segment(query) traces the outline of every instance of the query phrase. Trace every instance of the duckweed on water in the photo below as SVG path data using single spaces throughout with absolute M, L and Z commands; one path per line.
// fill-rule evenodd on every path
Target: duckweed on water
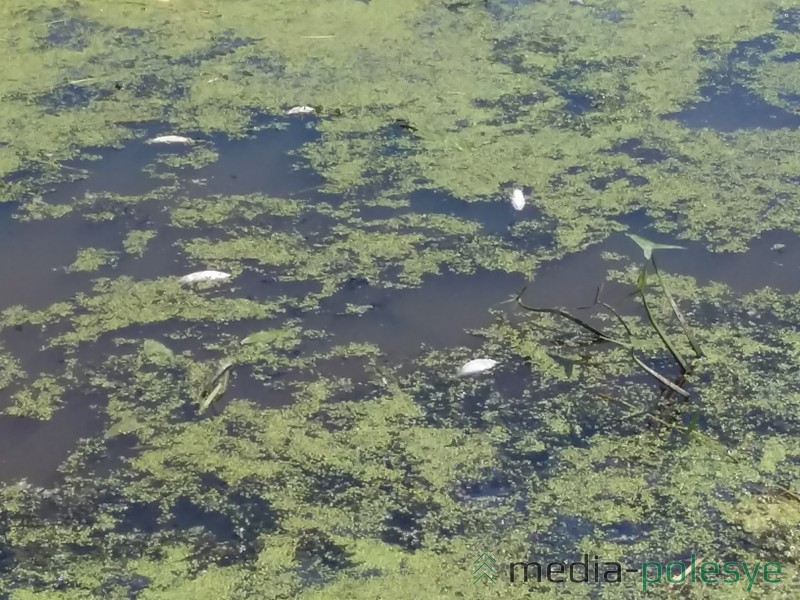
M 144 253 L 148 243 L 152 238 L 156 236 L 156 232 L 151 230 L 133 230 L 128 233 L 123 241 L 123 245 L 125 252 L 132 255 L 141 257 Z
M 86 248 L 80 250 L 73 263 L 68 267 L 68 271 L 94 271 L 105 265 L 115 262 L 116 257 L 116 253 L 106 250 L 94 248 Z
M 217 225 L 233 219 L 241 219 L 247 222 L 261 215 L 269 215 L 271 220 L 278 220 L 282 217 L 296 217 L 302 213 L 302 204 L 296 200 L 285 198 L 274 198 L 262 195 L 252 195 L 240 196 L 228 195 L 224 196 L 214 195 L 206 198 L 200 203 L 195 199 L 182 200 L 170 212 L 172 223 L 179 227 L 197 227 L 201 225 Z M 316 204 L 315 209 L 321 212 L 324 208 Z
M 49 419 L 61 403 L 61 397 L 65 389 L 54 377 L 43 375 L 34 381 L 27 387 L 19 391 L 12 396 L 12 404 L 5 410 L 5 414 L 16 416 L 22 416 L 44 420 Z
M 76 268 L 97 270 L 121 249 L 119 277 L 94 279 L 91 289 L 37 311 L 17 305 L 1 313 L 0 390 L 14 395 L 4 413 L 46 419 L 74 395 L 93 398 L 107 419 L 102 435 L 79 442 L 52 490 L 11 482 L 0 487 L 0 594 L 13 598 L 264 598 L 339 599 L 479 597 L 640 597 L 638 580 L 616 586 L 474 585 L 467 569 L 486 550 L 502 565 L 529 557 L 571 560 L 584 552 L 627 561 L 688 559 L 689 554 L 751 561 L 782 560 L 785 585 L 755 584 L 759 598 L 792 598 L 797 566 L 797 509 L 781 489 L 798 487 L 799 296 L 766 289 L 738 298 L 720 282 L 702 286 L 688 276 L 664 275 L 706 355 L 688 382 L 693 404 L 665 400 L 621 349 L 595 350 L 550 315 L 495 314 L 479 347 L 420 350 L 420 355 L 386 362 L 379 342 L 348 342 L 305 327 L 325 300 L 346 311 L 363 305 L 352 289 L 416 286 L 442 272 L 471 273 L 483 268 L 525 274 L 627 228 L 622 219 L 635 210 L 675 238 L 702 239 L 713 249 L 741 250 L 766 229 L 800 229 L 795 205 L 798 128 L 773 129 L 766 117 L 754 127 L 698 128 L 704 106 L 729 89 L 742 89 L 795 115 L 797 18 L 787 2 L 604 2 L 582 7 L 560 0 L 527 3 L 319 2 L 309 6 L 277 1 L 232 0 L 216 6 L 167 3 L 46 2 L 36 7 L 14 0 L 0 7 L 8 77 L 0 77 L 0 166 L 4 199 L 24 198 L 18 217 L 33 221 L 76 216 L 120 227 L 121 248 L 77 247 Z M 293 157 L 325 179 L 323 189 L 283 196 L 186 192 L 187 176 L 214 181 L 231 140 L 252 132 L 265 115 L 278 115 L 263 138 L 270 143 L 296 126 L 317 132 Z M 89 174 L 61 166 L 133 137 L 153 137 L 148 121 L 208 142 L 157 156 L 138 176 L 157 175 L 141 194 L 92 190 L 73 200 L 35 198 L 54 181 Z M 536 192 L 528 218 L 501 232 L 466 214 L 481 202 L 508 209 L 498 190 L 512 181 L 526 181 Z M 13 335 L 72 352 L 64 374 L 45 373 L 16 355 Z M 201 417 L 194 399 L 209 370 L 222 359 L 238 364 L 225 398 Z M 231 289 L 185 289 L 173 275 L 201 268 L 235 271 Z M 441 378 L 468 353 L 500 360 L 491 378 L 454 381 Z M 670 358 L 636 313 L 629 318 L 638 349 L 667 369 Z M 744 587 L 685 586 L 685 597 L 745 597 Z M 284 128 L 285 108 L 306 102 L 322 108 Z M 440 190 L 422 214 L 412 212 L 414 192 Z M 616 259 L 609 277 L 631 283 L 636 271 Z M 123 259 L 146 269 L 158 263 L 157 274 L 132 278 L 123 268 Z M 312 291 L 292 297 L 282 287 L 295 281 Z M 680 340 L 678 324 L 664 322 L 667 335 Z M 661 584 L 652 596 L 673 597 L 673 589 Z M 367 365 L 342 376 L 351 358 Z M 694 414 L 699 435 L 684 435 Z M 263 287 L 249 286 L 253 274 L 264 275 Z
M 39 564 L 15 571 L 8 585 L 42 585 L 69 572 L 70 597 L 83 597 L 104 586 L 146 577 L 146 596 L 158 597 L 191 593 L 210 598 L 221 589 L 237 589 L 247 597 L 269 581 L 269 597 L 296 596 L 305 598 L 374 597 L 379 585 L 415 586 L 414 597 L 459 591 L 474 598 L 463 572 L 477 551 L 488 546 L 498 561 L 514 561 L 529 555 L 570 557 L 588 551 L 635 561 L 656 557 L 685 557 L 688 550 L 711 556 L 734 549 L 741 560 L 759 561 L 759 553 L 782 548 L 786 571 L 794 564 L 790 514 L 752 508 L 786 501 L 765 493 L 772 483 L 797 478 L 791 459 L 800 447 L 773 425 L 797 418 L 790 404 L 774 402 L 775 387 L 800 385 L 791 372 L 775 377 L 775 361 L 752 361 L 732 342 L 741 337 L 763 337 L 759 352 L 781 352 L 781 334 L 758 327 L 749 330 L 712 328 L 697 331 L 713 362 L 708 383 L 697 390 L 708 433 L 722 442 L 685 441 L 637 416 L 621 422 L 618 408 L 596 395 L 611 385 L 603 365 L 611 356 L 581 370 L 568 389 L 559 378 L 547 379 L 536 369 L 523 376 L 523 389 L 503 389 L 502 369 L 512 368 L 519 355 L 509 344 L 497 378 L 441 388 L 425 371 L 399 378 L 400 388 L 358 401 L 327 402 L 337 385 L 323 377 L 295 389 L 293 406 L 271 412 L 234 397 L 221 414 L 199 422 L 181 417 L 180 379 L 165 379 L 163 371 L 129 370 L 117 358 L 108 370 L 109 411 L 120 419 L 116 428 L 138 438 L 139 448 L 122 469 L 87 488 L 77 470 L 67 477 L 73 483 L 59 492 L 59 510 L 37 529 L 20 519 L 50 498 L 34 490 L 4 489 L 4 497 L 13 509 L 6 538 L 13 547 L 38 548 Z M 632 385 L 615 384 L 611 392 L 638 404 L 658 395 L 629 368 Z M 83 547 L 80 569 L 61 562 L 61 548 L 77 543 Z M 503 582 L 503 597 L 527 597 L 528 589 Z M 75 456 L 88 464 L 103 449 L 89 446 Z M 747 403 L 733 389 L 743 384 L 740 368 L 747 372 Z M 518 326 L 496 325 L 493 336 L 513 335 Z M 725 315 L 742 309 L 738 301 L 718 303 Z M 637 597 L 634 582 L 620 588 L 618 597 Z M 124 506 L 108 500 L 99 504 L 94 494 L 127 498 Z M 585 444 L 564 446 L 563 437 L 579 433 Z M 544 347 L 552 335 L 536 328 L 530 331 Z M 789 598 L 777 588 L 758 588 L 758 594 Z M 154 530 L 154 525 L 180 522 L 179 530 Z M 576 549 L 569 526 L 583 532 Z M 452 364 L 450 357 L 431 358 L 430 364 Z M 787 297 L 782 310 L 789 310 L 797 298 Z M 90 519 L 74 520 L 91 506 Z M 115 556 L 111 573 L 105 565 L 107 556 Z M 742 531 L 754 548 L 742 548 Z M 557 597 L 556 590 L 544 590 L 544 597 Z M 688 300 L 675 286 L 677 301 Z M 670 597 L 665 587 L 654 597 Z M 194 527 L 214 522 L 213 530 Z
M 2 172 L 11 173 L 32 165 L 52 177 L 60 161 L 86 147 L 117 143 L 132 133 L 121 124 L 165 117 L 176 130 L 243 132 L 254 111 L 280 112 L 301 96 L 333 109 L 315 123 L 323 137 L 302 151 L 333 189 L 347 191 L 380 174 L 393 174 L 392 185 L 402 192 L 421 186 L 447 189 L 464 198 L 493 194 L 504 181 L 525 180 L 535 187 L 540 208 L 566 225 L 579 216 L 568 239 L 574 249 L 607 225 L 608 219 L 642 206 L 656 219 L 679 212 L 684 219 L 662 221 L 660 226 L 705 239 L 717 247 L 742 249 L 748 239 L 777 224 L 796 227 L 796 215 L 783 200 L 766 206 L 761 199 L 792 194 L 797 130 L 744 129 L 728 133 L 686 129 L 678 120 L 661 118 L 702 99 L 701 86 L 736 83 L 794 110 L 790 101 L 793 78 L 775 76 L 798 38 L 792 27 L 775 28 L 787 3 L 714 2 L 686 11 L 679 2 L 627 3 L 618 7 L 622 19 L 602 19 L 603 8 L 566 7 L 561 0 L 513 5 L 498 2 L 455 9 L 418 1 L 327 4 L 301 11 L 277 0 L 255 12 L 249 0 L 240 0 L 212 10 L 155 5 L 122 5 L 111 8 L 88 2 L 66 13 L 58 1 L 36 9 L 12 2 L 3 9 L 13 33 L 0 42 L 15 50 L 8 71 L 29 76 L 4 78 L 5 132 L 15 131 L 15 139 L 0 147 Z M 399 139 L 385 131 L 397 118 L 412 121 L 417 131 Z M 655 160 L 636 158 L 649 149 Z M 343 26 L 359 34 L 339 36 Z M 54 92 L 60 109 L 52 110 Z
M 173 319 L 208 322 L 228 322 L 250 318 L 269 318 L 282 312 L 279 303 L 261 303 L 240 298 L 206 298 L 198 293 L 186 289 L 175 279 L 138 282 L 126 277 L 121 277 L 115 280 L 101 279 L 95 284 L 94 295 L 80 294 L 76 297 L 77 310 L 72 322 L 74 329 L 54 338 L 52 344 L 69 344 L 97 339 L 103 333 L 116 331 L 134 324 L 144 324 L 164 322 Z
M 21 368 L 18 360 L 16 360 L 14 356 L 4 351 L 3 347 L 0 344 L 0 390 L 5 389 L 11 382 L 20 377 L 25 377 L 25 373 Z

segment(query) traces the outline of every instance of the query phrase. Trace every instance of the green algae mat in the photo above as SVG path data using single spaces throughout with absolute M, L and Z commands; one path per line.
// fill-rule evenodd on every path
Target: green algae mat
M 0 312 L 0 600 L 159 599 L 442 600 L 449 598 L 796 598 L 800 536 L 800 215 L 797 187 L 800 171 L 800 7 L 784 1 L 356 0 L 279 1 L 87 0 L 28 2 L 5 0 L 0 12 Z M 483 374 L 457 378 L 460 366 L 479 357 L 498 362 Z M 179 278 L 203 271 L 225 273 L 214 281 L 187 283 Z M 512 188 L 523 189 L 527 204 L 516 211 L 508 199 Z M 653 240 L 658 269 L 640 274 Z

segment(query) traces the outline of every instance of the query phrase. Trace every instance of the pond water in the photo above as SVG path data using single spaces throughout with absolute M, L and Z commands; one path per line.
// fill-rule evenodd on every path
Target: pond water
M 321 2 L 302 7 L 278 0 L 262 6 L 243 0 L 207 8 L 152 1 L 109 10 L 54 1 L 35 9 L 13 0 L 0 42 L 26 48 L 5 69 L 38 77 L 6 76 L 0 94 L 9 108 L 0 145 L 0 408 L 0 598 L 354 598 L 638 598 L 643 593 L 643 564 L 699 561 L 779 564 L 781 581 L 686 583 L 652 579 L 646 592 L 664 598 L 796 597 L 800 482 L 800 214 L 797 193 L 800 138 L 796 68 L 800 13 L 787 5 L 596 2 Z M 585 554 L 632 568 L 620 582 L 562 583 L 511 580 L 514 562 L 577 562 Z M 186 285 L 178 277 L 207 269 L 231 274 L 225 281 Z M 495 368 L 470 378 L 455 374 L 474 357 L 497 360 Z M 513 187 L 523 188 L 527 205 L 516 212 L 508 199 Z M 148 143 L 162 134 L 187 136 L 191 144 Z M 287 108 L 308 103 L 314 114 L 287 114 Z

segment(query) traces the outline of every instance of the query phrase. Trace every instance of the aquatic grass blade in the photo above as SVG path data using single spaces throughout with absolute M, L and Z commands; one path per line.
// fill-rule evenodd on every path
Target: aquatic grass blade
M 647 365 L 632 353 L 633 360 L 644 370 L 668 388 L 686 398 L 690 396 L 689 392 L 685 390 L 668 379 Z
M 674 299 L 664 281 L 657 266 L 654 255 L 651 259 L 657 277 L 667 299 L 687 338 L 695 353 L 697 358 L 701 358 L 703 355 L 701 348 L 692 334 L 690 329 L 684 317 L 680 311 Z
M 685 438 L 688 439 L 695 430 L 699 422 L 700 416 L 700 412 L 696 411 L 687 429 Z
M 655 320 L 646 297 L 645 289 L 647 281 L 646 264 L 641 270 L 637 285 L 642 302 L 649 321 L 651 325 L 654 329 L 675 360 L 680 366 L 684 374 L 690 371 L 688 364 L 669 340 L 665 333 Z
M 689 397 L 689 393 L 682 388 L 665 377 L 647 365 L 636 356 L 631 342 L 629 350 L 632 359 L 642 368 L 648 373 L 664 385 L 685 397 Z M 602 287 L 603 286 L 599 286 L 595 299 L 595 303 L 601 305 L 612 313 L 622 325 L 626 331 L 629 340 L 632 340 L 632 333 L 629 327 L 617 310 L 612 306 L 599 300 Z

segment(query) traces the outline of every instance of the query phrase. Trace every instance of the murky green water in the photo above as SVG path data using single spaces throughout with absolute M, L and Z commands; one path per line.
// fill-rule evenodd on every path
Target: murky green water
M 5 47 L 0 94 L 0 599 L 161 598 L 258 599 L 638 598 L 644 595 L 640 573 L 605 584 L 508 581 L 513 562 L 581 561 L 583 554 L 637 568 L 645 561 L 780 563 L 780 582 L 652 583 L 646 594 L 661 598 L 796 598 L 800 457 L 800 320 L 799 104 L 800 9 L 787 2 L 523 2 L 321 1 L 312 3 L 167 0 L 26 3 L 14 0 L 0 6 L 0 45 Z M 660 272 L 705 356 L 697 359 L 651 269 L 647 296 L 654 317 L 694 369 L 685 378 L 632 293 L 644 258 L 628 233 L 685 249 L 655 251 Z M 619 345 L 601 342 L 569 320 L 509 303 L 529 280 L 526 305 L 564 309 L 613 338 L 631 342 L 639 360 L 689 395 L 670 394 Z M 178 277 L 208 268 L 232 274 L 228 281 L 182 286 Z M 493 370 L 475 377 L 454 377 L 466 360 L 485 357 L 499 361 Z M 486 551 L 496 562 L 495 581 L 475 580 L 473 561 Z M 233 362 L 225 394 L 209 394 L 222 361 Z M 145 140 L 167 134 L 191 137 L 194 144 L 158 145 Z M 513 211 L 507 193 L 517 185 L 529 196 L 523 211 Z M 616 307 L 630 330 L 593 302 L 602 284 L 602 300 Z M 314 115 L 285 114 L 299 104 L 314 106 Z

